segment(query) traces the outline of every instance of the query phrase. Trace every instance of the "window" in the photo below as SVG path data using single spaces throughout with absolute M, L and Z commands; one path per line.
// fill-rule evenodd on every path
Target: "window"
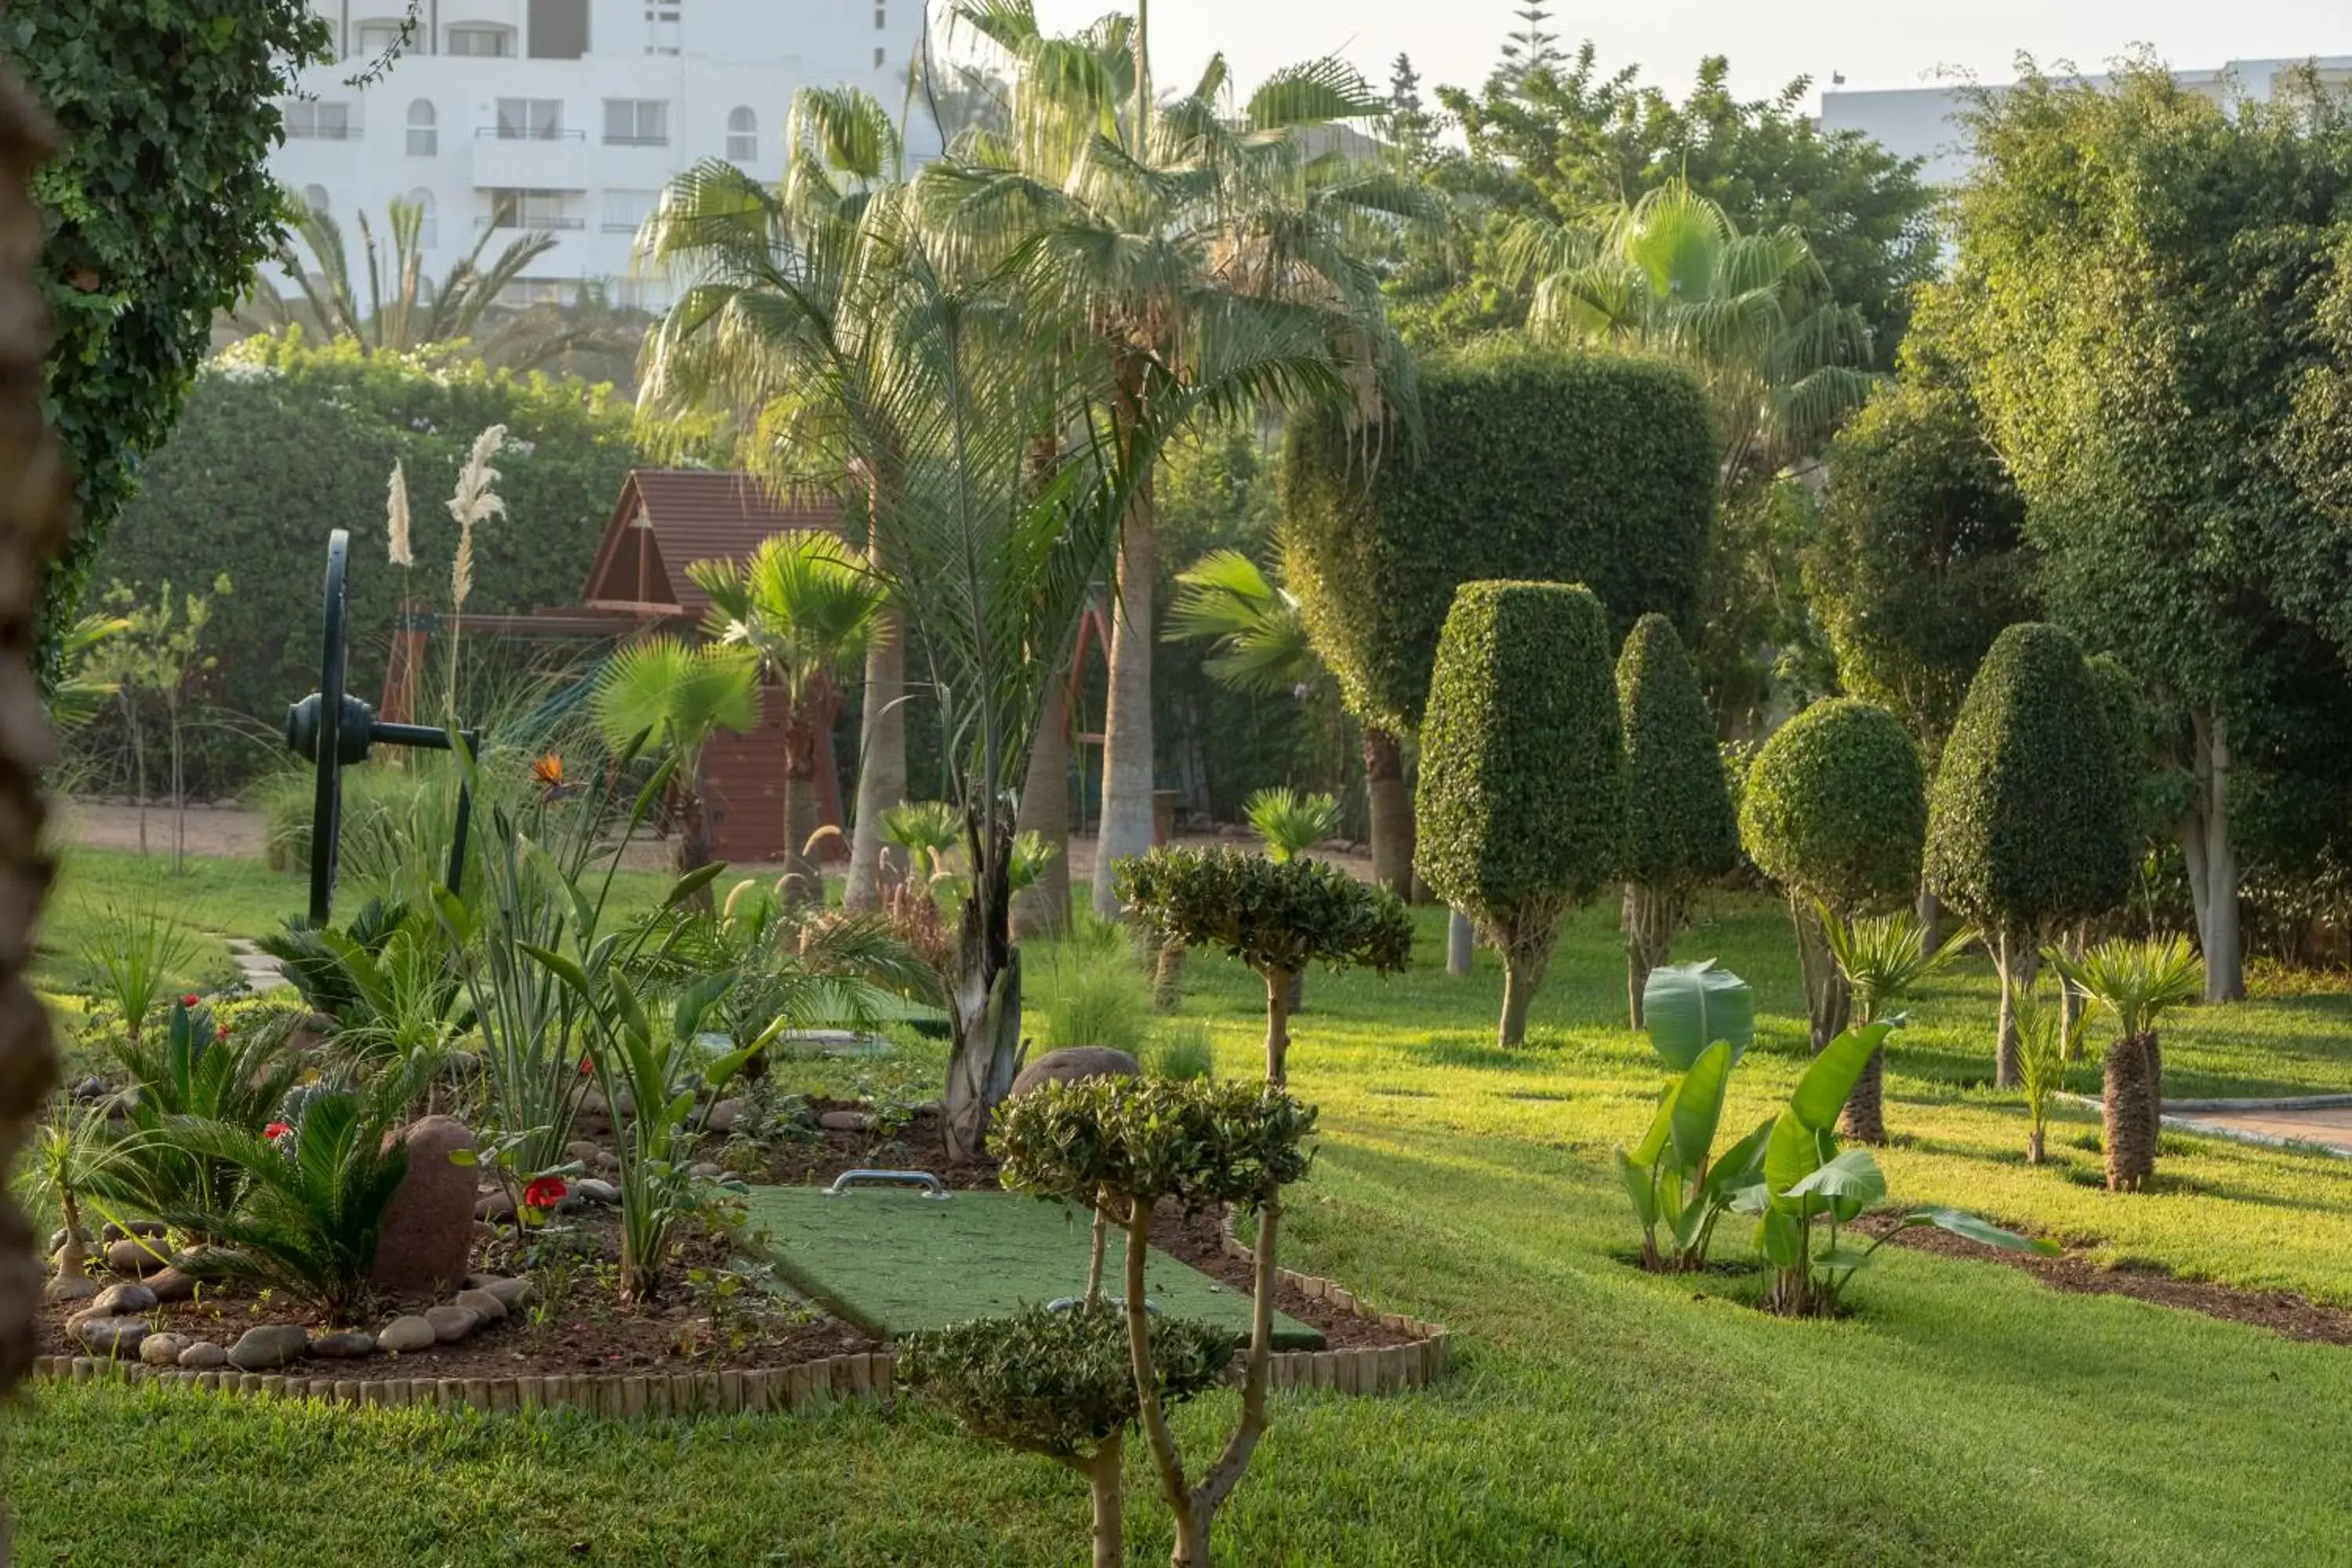
M 874 51 L 873 59 L 874 67 L 878 69 L 886 65 L 887 52 L 883 47 L 877 47 Z
M 887 29 L 887 7 L 878 4 L 874 10 L 875 26 L 877 31 Z
M 308 214 L 323 216 L 330 216 L 331 210 L 330 195 L 326 188 L 317 183 L 305 185 L 301 194 L 301 202 Z
M 602 229 L 606 234 L 635 235 L 653 213 L 658 202 L 658 192 L 647 190 L 608 190 L 604 193 Z
M 668 103 L 663 100 L 608 100 L 604 101 L 604 142 L 609 145 L 663 146 L 668 144 Z
M 358 24 L 354 57 L 372 59 L 381 58 L 403 46 L 406 25 L 401 21 L 373 20 Z
M 409 105 L 406 119 L 406 152 L 410 157 L 432 157 L 437 155 L 437 110 L 431 100 L 418 98 Z
M 282 110 L 286 135 L 290 139 L 351 140 L 355 134 L 350 103 L 316 100 L 295 100 L 285 104 Z
M 678 55 L 681 45 L 681 0 L 647 0 L 645 9 L 647 35 L 646 53 L 656 55 Z
M 496 229 L 520 229 L 535 231 L 565 231 L 584 229 L 584 219 L 565 210 L 566 192 L 526 189 L 493 190 L 489 226 Z
M 498 100 L 496 133 L 499 140 L 556 140 L 564 137 L 562 100 L 501 98 Z
M 418 232 L 417 244 L 420 249 L 430 250 L 439 246 L 436 199 L 430 189 L 419 187 L 409 192 L 406 201 L 416 209 L 418 216 Z
M 757 115 L 750 107 L 739 107 L 730 111 L 728 121 L 726 157 L 735 163 L 749 163 L 756 161 L 759 155 Z
M 514 53 L 514 36 L 511 28 L 492 25 L 456 25 L 446 30 L 446 54 L 479 58 L 510 58 Z
M 587 56 L 590 36 L 589 0 L 528 0 L 528 53 L 533 58 L 579 59 Z

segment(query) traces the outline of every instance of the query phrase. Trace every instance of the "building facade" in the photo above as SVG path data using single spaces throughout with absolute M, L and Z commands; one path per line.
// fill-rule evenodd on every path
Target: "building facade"
M 349 83 L 400 38 L 406 0 L 312 0 L 335 34 L 340 62 L 310 68 L 285 108 L 287 136 L 271 166 L 289 189 L 334 216 L 355 248 L 354 216 L 364 213 L 381 234 L 389 203 L 404 199 L 419 205 L 425 273 L 438 277 L 488 235 L 489 257 L 523 233 L 546 232 L 557 240 L 515 289 L 516 302 L 570 298 L 582 281 L 606 282 L 621 302 L 663 304 L 661 282 L 631 275 L 633 238 L 667 178 L 705 159 L 725 159 L 766 180 L 782 175 L 783 122 L 793 92 L 806 85 L 861 85 L 897 108 L 924 28 L 923 0 L 422 0 L 413 37 L 389 68 L 363 89 Z

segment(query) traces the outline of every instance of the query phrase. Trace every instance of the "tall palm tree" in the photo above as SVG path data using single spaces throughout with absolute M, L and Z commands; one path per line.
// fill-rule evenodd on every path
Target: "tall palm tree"
M 1155 378 L 1184 384 L 1216 341 L 1310 322 L 1324 339 L 1324 363 L 1305 378 L 1284 373 L 1258 390 L 1276 406 L 1321 396 L 1353 397 L 1369 411 L 1403 392 L 1409 363 L 1388 328 L 1376 275 L 1362 259 L 1366 227 L 1420 212 L 1421 197 L 1386 168 L 1352 163 L 1339 150 L 1349 128 L 1375 121 L 1386 103 L 1352 68 L 1329 58 L 1278 71 L 1239 106 L 1221 56 L 1185 93 L 1160 101 L 1153 95 L 1147 28 L 1140 17 L 1109 16 L 1080 34 L 1053 38 L 1040 31 L 1031 0 L 971 0 L 953 8 L 957 21 L 999 48 L 1011 68 L 1005 127 L 969 129 L 915 183 L 923 219 L 958 266 L 1002 271 L 1084 337 L 1072 350 L 1107 358 L 1113 375 L 1112 439 L 1124 451 L 1150 416 L 1142 396 Z M 1154 767 L 1150 674 L 1156 549 L 1150 465 L 1139 470 L 1121 528 L 1111 641 L 1102 816 L 1093 891 L 1097 910 L 1116 913 L 1115 863 L 1152 845 Z
M 680 876 L 710 861 L 710 838 L 701 766 L 702 752 L 719 731 L 748 731 L 760 722 L 758 672 L 751 654 L 726 646 L 688 644 L 662 635 L 621 648 L 602 671 L 591 697 L 591 711 L 606 743 L 618 752 L 645 736 L 647 748 L 677 754 L 670 802 L 675 819 L 674 868 Z
M 485 266 L 484 258 L 496 230 L 484 228 L 470 252 L 435 284 L 423 274 L 422 207 L 403 199 L 387 204 L 389 248 L 381 245 L 364 213 L 357 218 L 365 268 L 365 298 L 355 281 L 341 226 L 328 212 L 305 210 L 298 217 L 295 231 L 317 265 L 313 272 L 291 239 L 280 240 L 276 264 L 290 277 L 311 325 L 331 337 L 354 340 L 367 352 L 401 352 L 471 336 L 503 290 L 558 242 L 551 234 L 533 233 L 516 238 Z M 257 277 L 242 322 L 266 331 L 299 320 L 297 310 L 267 279 Z
M 823 882 L 811 854 L 818 830 L 818 742 L 832 686 L 863 661 L 887 596 L 883 584 L 852 549 L 831 533 L 802 532 L 771 537 L 743 563 L 710 560 L 688 565 L 688 574 L 711 600 L 705 629 L 722 645 L 748 649 L 780 693 L 785 708 L 784 769 L 784 900 L 787 905 L 823 903 Z

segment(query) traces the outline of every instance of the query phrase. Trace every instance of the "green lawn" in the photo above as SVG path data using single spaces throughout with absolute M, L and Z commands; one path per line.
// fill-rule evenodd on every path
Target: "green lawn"
M 1538 1038 L 1521 1053 L 1491 1045 L 1499 976 L 1445 977 L 1438 920 L 1423 919 L 1419 969 L 1392 982 L 1316 973 L 1290 1058 L 1294 1089 L 1325 1110 L 1315 1174 L 1292 1201 L 1285 1261 L 1346 1280 L 1381 1307 L 1445 1322 L 1460 1335 L 1457 1372 L 1434 1391 L 1378 1400 L 1282 1396 L 1273 1433 L 1218 1529 L 1222 1562 L 1245 1565 L 2352 1563 L 2342 1478 L 2352 1471 L 2352 1352 L 2113 1297 L 2061 1296 L 2012 1268 L 1890 1249 L 1854 1289 L 1856 1315 L 1836 1323 L 1776 1321 L 1738 1302 L 1741 1280 L 1653 1279 L 1620 1261 L 1634 1236 L 1608 1150 L 1638 1133 L 1660 1076 L 1622 1019 L 1622 971 L 1604 917 L 1580 920 L 1537 1005 Z M 1082 1554 L 1083 1490 L 1054 1466 L 973 1445 L 917 1412 L 618 1427 L 563 1417 L 488 1423 L 408 1411 L 353 1414 L 91 1387 L 45 1391 L 9 1421 L 0 1463 L 22 1563 L 344 1563 L 1068 1564 Z M 2096 1190 L 2084 1116 L 2056 1130 L 2057 1165 L 2029 1169 L 2015 1097 L 1990 1090 L 1991 987 L 1980 964 L 1927 994 L 1892 1058 L 1885 1169 L 1898 1201 L 1958 1203 L 2119 1259 L 2352 1304 L 2352 1162 L 2168 1136 L 2159 1192 L 2125 1199 Z M 2352 1090 L 2352 994 L 2190 1013 L 2166 1033 L 2168 1088 L 2179 1096 Z M 1735 900 L 1685 943 L 1758 982 L 1764 1037 L 1738 1076 L 1727 1125 L 1752 1125 L 1792 1083 L 1803 1052 L 1789 938 L 1776 905 Z M 1212 1020 L 1223 1071 L 1255 1069 L 1256 984 L 1230 964 L 1196 955 L 1189 1011 Z M 1135 1562 L 1163 1559 L 1167 1544 L 1139 1461 L 1129 1520 Z M 1186 1413 L 1182 1428 L 1205 1445 L 1233 1415 L 1229 1395 Z M 1727 1225 L 1726 1254 L 1746 1257 L 1743 1228 Z

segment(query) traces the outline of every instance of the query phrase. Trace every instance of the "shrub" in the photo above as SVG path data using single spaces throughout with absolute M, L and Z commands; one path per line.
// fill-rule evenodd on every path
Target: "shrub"
M 1814 1048 L 1819 1050 L 1843 1028 L 1848 998 L 1828 954 L 1812 906 L 1817 903 L 1844 916 L 1895 906 L 1917 887 L 1926 825 L 1925 787 L 1918 751 L 1899 721 L 1885 710 L 1851 698 L 1816 703 L 1781 727 L 1757 754 L 1748 771 L 1739 810 L 1743 845 L 1759 869 L 1788 894 L 1798 940 Z
M 1976 938 L 1973 931 L 1957 931 L 1939 944 L 1931 942 L 1927 926 L 1910 910 L 1846 919 L 1822 906 L 1816 911 L 1830 956 L 1850 996 L 1860 1026 L 1884 1021 L 1899 1029 L 1904 1020 L 1899 1011 L 1901 1003 L 1920 984 L 1948 966 Z M 1848 1135 L 1867 1143 L 1885 1143 L 1884 1102 L 1884 1048 L 1872 1054 L 1858 1079 L 1843 1114 L 1842 1127 Z
M 1717 1158 L 1713 1149 L 1731 1072 L 1753 1037 L 1753 998 L 1746 982 L 1708 962 L 1654 969 L 1648 977 L 1648 1034 L 1659 1058 L 1681 1075 L 1667 1086 L 1646 1134 L 1632 1152 L 1617 1151 L 1619 1167 L 1643 1227 L 1643 1264 L 1654 1271 L 1703 1269 L 1715 1228 L 1737 1192 L 1752 1183 L 1771 1124 L 1769 1121 Z M 1658 1231 L 1662 1220 L 1666 1226 L 1663 1247 Z
M 1622 874 L 1625 879 L 1629 1006 L 1633 1026 L 1643 1027 L 1643 995 L 1650 971 L 1669 960 L 1675 937 L 1688 922 L 1691 898 L 1700 884 L 1737 869 L 1740 859 L 1738 822 L 1715 730 L 1695 668 L 1669 619 L 1652 613 L 1638 620 L 1620 653 L 1616 674 L 1626 757 L 1627 821 Z
M 173 975 L 185 968 L 194 952 L 194 942 L 186 927 L 163 914 L 154 902 L 141 898 L 127 905 L 108 904 L 89 924 L 92 934 L 81 945 L 77 955 L 83 992 L 94 1000 L 111 1005 L 130 1040 L 138 1042 L 147 1019 Z
M 130 1120 L 142 1142 L 121 1179 L 145 1211 L 159 1217 L 222 1215 L 233 1212 L 246 1184 L 247 1171 L 241 1160 L 221 1152 L 186 1146 L 173 1130 L 193 1121 L 219 1125 L 239 1134 L 257 1136 L 275 1119 L 303 1066 L 291 1043 L 301 1016 L 278 1015 L 249 1029 L 225 1028 L 208 1009 L 183 999 L 173 1005 L 162 1039 L 118 1040 L 113 1047 L 136 1092 L 129 1098 Z
M 2027 623 L 2002 631 L 1972 682 L 1936 777 L 1924 868 L 1929 888 L 1988 933 L 2000 971 L 2003 994 L 1998 1053 L 1998 1082 L 2007 1088 L 2018 1080 L 2012 998 L 2030 981 L 2039 948 L 2056 927 L 2105 913 L 2127 897 L 2133 874 L 2133 793 L 2105 716 L 2107 702 L 2072 636 L 2053 625 Z
M 1132 1047 L 1146 1036 L 1151 1016 L 1151 1000 L 1142 975 L 1124 952 L 1059 953 L 1050 972 L 1050 989 L 1040 1000 L 1045 1018 L 1038 1043 L 1047 1051 L 1085 1047 Z
M 1203 1019 L 1172 1019 L 1161 1022 L 1150 1037 L 1140 1064 L 1146 1076 L 1176 1081 L 1209 1080 L 1214 1078 L 1214 1053 L 1210 1027 Z
M 1203 851 L 1162 847 L 1118 865 L 1117 894 L 1139 927 L 1164 946 L 1215 946 L 1248 965 L 1265 982 L 1267 999 L 1267 1082 L 1277 1087 L 1285 1082 L 1291 981 L 1310 963 L 1368 967 L 1380 973 L 1400 973 L 1409 963 L 1412 933 L 1410 914 L 1393 893 L 1361 884 L 1336 866 L 1301 858 L 1281 862 L 1222 847 Z
M 1539 985 L 1561 921 L 1571 907 L 1589 900 L 1622 864 L 1627 806 L 1625 765 L 1605 612 L 1596 595 L 1579 585 L 1498 582 L 1465 584 L 1446 622 L 1423 734 L 1416 866 L 1435 893 L 1471 918 L 1505 959 L 1506 988 L 1499 1036 L 1505 1047 L 1521 1043 L 1533 991 Z
M 1513 349 L 1477 352 L 1423 367 L 1418 391 L 1423 427 L 1417 442 L 1376 454 L 1339 411 L 1292 421 L 1282 470 L 1287 583 L 1299 596 L 1316 647 L 1338 676 L 1350 709 L 1367 721 L 1402 735 L 1419 729 L 1443 629 L 1462 584 L 1491 578 L 1584 583 L 1601 598 L 1619 636 L 1652 610 L 1696 633 L 1717 483 L 1718 447 L 1706 397 L 1687 372 L 1653 360 Z

